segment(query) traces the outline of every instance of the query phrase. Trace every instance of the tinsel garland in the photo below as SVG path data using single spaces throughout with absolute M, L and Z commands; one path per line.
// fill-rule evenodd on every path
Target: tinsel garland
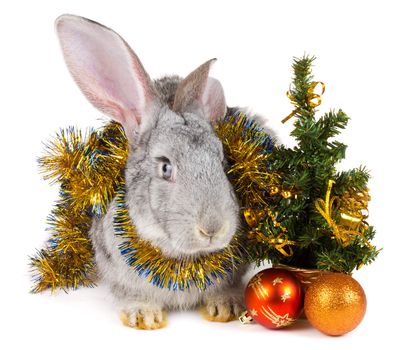
M 289 256 L 293 254 L 291 247 L 296 243 L 288 239 L 285 228 L 278 222 L 276 214 L 272 212 L 268 205 L 272 197 L 277 196 L 288 198 L 292 195 L 291 191 L 284 190 L 280 185 L 281 175 L 269 169 L 269 159 L 273 145 L 272 139 L 264 136 L 264 131 L 256 125 L 254 121 L 247 118 L 242 114 L 237 118 L 233 116 L 227 118 L 217 126 L 216 131 L 223 144 L 226 157 L 230 164 L 227 173 L 239 199 L 247 233 L 246 237 L 250 246 L 255 246 L 260 243 L 271 247 L 283 256 Z M 264 220 L 269 220 L 278 231 L 276 235 L 269 231 L 265 232 L 262 228 Z M 255 256 L 251 256 L 250 261 L 259 259 Z
M 326 85 L 312 80 L 311 65 L 315 58 L 305 56 L 299 60 L 295 58 L 293 83 L 287 94 L 295 109 L 282 121 L 296 118 L 291 135 L 297 140 L 297 146 L 288 149 L 282 145 L 274 147 L 272 139 L 251 119 L 230 109 L 227 116 L 216 125 L 215 130 L 224 147 L 225 157 L 228 162 L 226 172 L 237 195 L 241 209 L 241 229 L 226 249 L 201 257 L 179 261 L 163 256 L 158 248 L 140 239 L 129 216 L 124 197 L 124 185 L 123 172 L 128 154 L 128 144 L 122 128 L 118 123 L 111 123 L 99 130 L 90 130 L 85 137 L 81 131 L 71 128 L 62 131 L 46 146 L 46 155 L 38 160 L 46 178 L 60 184 L 60 197 L 48 219 L 50 236 L 45 247 L 30 259 L 35 282 L 33 292 L 39 292 L 48 289 L 67 289 L 94 285 L 95 279 L 94 251 L 88 234 L 94 216 L 101 217 L 106 212 L 111 201 L 116 198 L 117 213 L 114 219 L 114 228 L 121 241 L 119 248 L 128 265 L 153 284 L 161 288 L 184 290 L 191 287 L 202 289 L 228 276 L 239 261 L 260 263 L 265 260 L 289 265 L 350 273 L 353 269 L 372 262 L 380 251 L 370 244 L 376 231 L 367 223 L 369 195 L 367 184 L 370 175 L 364 167 L 336 173 L 335 164 L 343 158 L 347 146 L 333 139 L 347 125 L 348 117 L 343 111 L 332 111 L 319 118 L 315 118 L 316 107 L 320 105 Z
M 238 231 L 229 246 L 221 251 L 198 258 L 177 261 L 162 255 L 159 249 L 140 239 L 129 216 L 123 200 L 124 187 L 123 172 L 128 153 L 128 145 L 122 126 L 112 122 L 99 131 L 91 130 L 85 138 L 80 131 L 71 128 L 60 132 L 55 139 L 47 144 L 47 154 L 38 160 L 46 178 L 60 183 L 60 198 L 49 218 L 49 229 L 51 236 L 44 248 L 31 258 L 35 284 L 32 292 L 40 292 L 46 289 L 74 289 L 81 285 L 86 286 L 94 286 L 95 276 L 94 252 L 88 234 L 94 216 L 102 216 L 117 193 L 118 212 L 115 218 L 115 232 L 126 240 L 120 245 L 121 254 L 125 256 L 127 263 L 157 287 L 183 290 L 192 286 L 202 289 L 230 275 L 237 262 L 250 259 L 243 253 L 248 250 L 242 248 L 243 244 L 255 244 L 258 240 L 245 234 L 246 230 Z M 260 128 L 243 114 L 228 116 L 217 125 L 216 131 L 222 142 L 230 165 L 227 173 L 235 189 L 242 208 L 242 213 L 246 220 L 248 211 L 266 207 L 266 196 L 275 195 L 279 176 L 269 171 L 267 161 L 273 147 L 273 140 Z M 285 237 L 266 237 L 268 243 L 280 252 L 284 245 L 289 243 Z M 255 234 L 256 230 L 252 230 L 251 235 Z
M 90 130 L 85 137 L 81 131 L 71 128 L 61 131 L 49 142 L 45 146 L 46 154 L 38 160 L 45 179 L 50 179 L 53 183 L 60 182 L 60 196 L 48 218 L 50 238 L 43 249 L 39 250 L 35 256 L 31 258 L 31 264 L 34 283 L 32 292 L 40 292 L 49 288 L 53 291 L 57 288 L 66 289 L 75 289 L 79 286 L 93 286 L 95 282 L 95 273 L 94 252 L 88 233 L 94 215 L 99 216 L 103 215 L 123 180 L 122 173 L 127 157 L 128 152 L 126 139 L 122 127 L 116 123 L 111 123 L 98 131 Z
M 125 239 L 119 246 L 121 254 L 125 257 L 127 264 L 137 271 L 139 275 L 144 276 L 154 285 L 161 288 L 165 287 L 171 290 L 182 290 L 187 289 L 193 286 L 202 289 L 229 276 L 242 260 L 241 241 L 240 233 L 235 234 L 232 240 L 227 247 L 220 251 L 195 258 L 172 258 L 164 256 L 160 250 L 155 248 L 148 242 L 140 238 L 131 220 L 125 200 L 126 187 L 122 185 L 117 192 L 116 199 L 117 208 L 114 218 L 114 227 L 117 235 Z

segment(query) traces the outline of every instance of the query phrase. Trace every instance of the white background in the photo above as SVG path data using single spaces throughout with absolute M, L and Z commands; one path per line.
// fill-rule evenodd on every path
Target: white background
M 397 221 L 396 131 L 397 127 L 397 12 L 392 1 L 196 1 L 68 1 L 1 1 L 0 12 L 1 192 L 1 221 L 0 264 L 1 270 L 0 345 L 1 349 L 85 349 L 210 348 L 278 348 L 337 349 L 372 348 L 382 342 L 397 343 L 393 338 L 397 309 L 396 289 Z M 370 221 L 378 229 L 374 244 L 384 249 L 375 263 L 356 272 L 354 276 L 364 287 L 368 300 L 367 314 L 361 325 L 354 331 L 342 337 L 334 338 L 323 335 L 303 321 L 286 330 L 270 331 L 258 325 L 244 326 L 238 323 L 216 324 L 202 320 L 196 312 L 174 312 L 169 315 L 169 327 L 158 331 L 137 331 L 122 326 L 103 288 L 85 289 L 69 293 L 33 295 L 28 293 L 31 284 L 28 269 L 28 258 L 46 239 L 45 220 L 57 195 L 57 189 L 43 181 L 37 171 L 36 158 L 42 151 L 42 143 L 60 127 L 100 125 L 100 115 L 84 98 L 75 86 L 64 65 L 53 29 L 53 20 L 62 13 L 74 13 L 96 20 L 116 30 L 127 40 L 139 56 L 152 78 L 167 73 L 185 75 L 205 60 L 215 57 L 219 59 L 212 73 L 223 83 L 228 105 L 248 106 L 269 119 L 269 125 L 278 131 L 282 142 L 292 145 L 289 133 L 292 128 L 292 121 L 282 125 L 280 121 L 292 108 L 285 94 L 290 82 L 292 57 L 308 53 L 318 56 L 314 70 L 316 77 L 327 85 L 320 112 L 342 107 L 352 119 L 340 139 L 348 143 L 347 158 L 339 168 L 346 169 L 364 164 L 372 171 Z

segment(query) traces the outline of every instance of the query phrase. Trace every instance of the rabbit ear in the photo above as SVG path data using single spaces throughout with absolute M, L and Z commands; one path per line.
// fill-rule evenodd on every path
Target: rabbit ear
M 226 104 L 223 89 L 219 81 L 208 76 L 211 66 L 217 59 L 211 59 L 200 66 L 186 77 L 178 86 L 176 92 L 172 109 L 176 112 L 181 112 L 194 111 L 200 108 L 204 111 L 205 116 L 212 122 L 224 117 L 226 110 Z
M 128 133 L 137 129 L 145 115 L 149 113 L 154 97 L 151 81 L 136 55 L 123 39 L 116 33 L 110 29 L 100 24 L 82 17 L 71 15 L 63 15 L 56 20 L 55 26 L 67 66 L 77 84 L 83 93 L 94 106 L 104 113 L 122 124 Z

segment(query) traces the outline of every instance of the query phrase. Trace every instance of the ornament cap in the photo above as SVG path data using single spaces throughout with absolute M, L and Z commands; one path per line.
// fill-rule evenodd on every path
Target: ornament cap
M 249 324 L 253 323 L 254 319 L 253 318 L 248 311 L 245 311 L 240 315 L 239 320 L 242 324 Z

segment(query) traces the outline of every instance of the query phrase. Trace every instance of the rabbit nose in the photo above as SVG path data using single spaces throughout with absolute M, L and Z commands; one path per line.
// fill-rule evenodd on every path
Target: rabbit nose
M 224 234 L 227 230 L 229 225 L 228 224 L 226 221 L 220 228 L 220 225 L 209 225 L 209 226 L 205 228 L 200 226 L 197 226 L 197 230 L 201 236 L 207 238 L 211 238 L 215 236 L 220 236 Z
M 209 238 L 214 236 L 215 234 L 215 230 L 205 230 L 201 228 L 198 228 L 199 232 L 202 236 L 209 237 Z

